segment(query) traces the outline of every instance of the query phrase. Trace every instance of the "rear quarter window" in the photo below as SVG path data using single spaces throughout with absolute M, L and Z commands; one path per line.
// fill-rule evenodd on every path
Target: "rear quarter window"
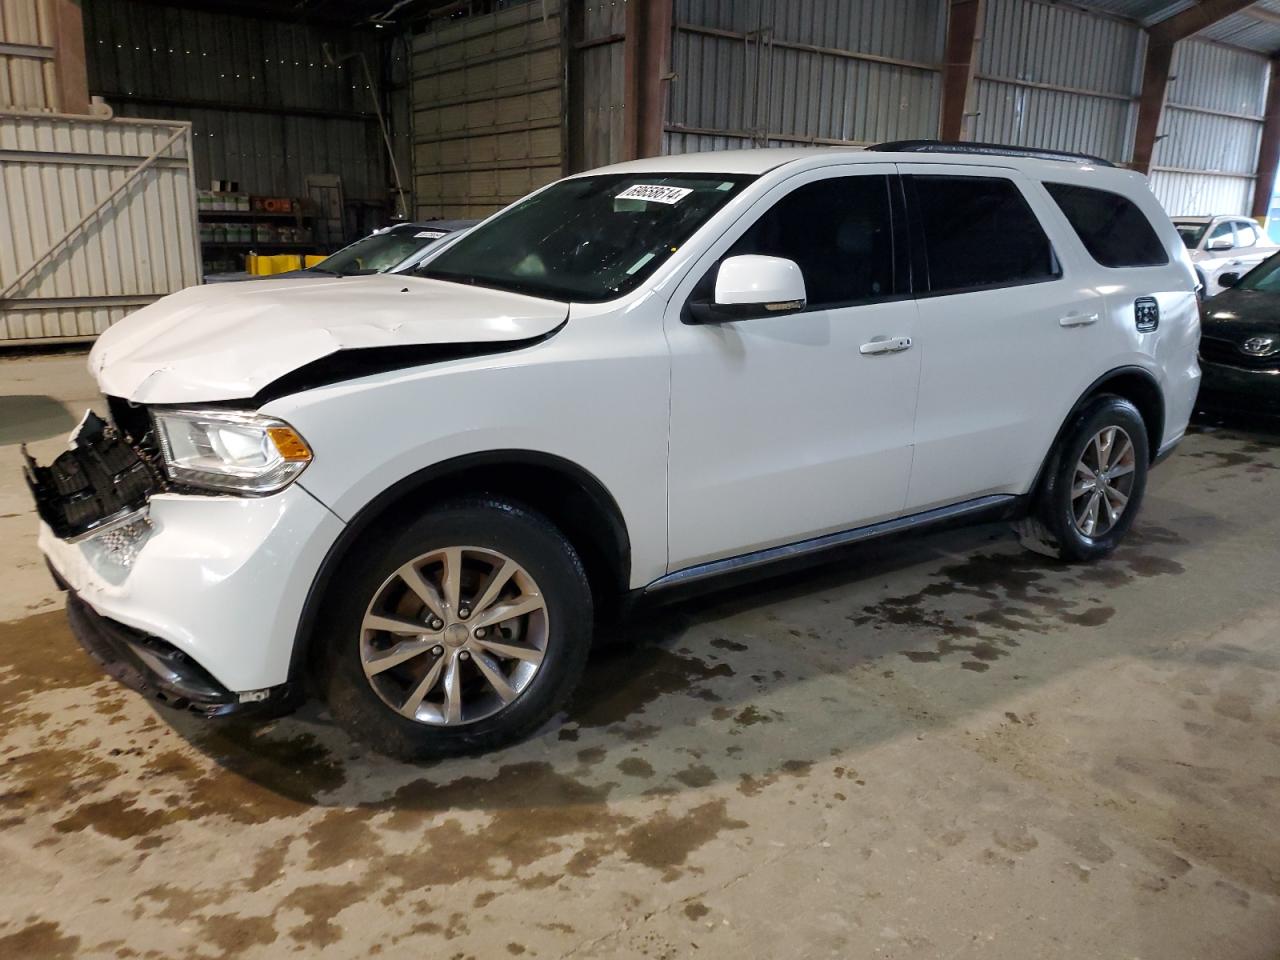
M 1118 193 L 1071 184 L 1045 183 L 1045 187 L 1059 207 L 1094 260 L 1104 267 L 1117 268 L 1164 265 L 1169 262 L 1167 253 L 1146 216 L 1132 201 Z

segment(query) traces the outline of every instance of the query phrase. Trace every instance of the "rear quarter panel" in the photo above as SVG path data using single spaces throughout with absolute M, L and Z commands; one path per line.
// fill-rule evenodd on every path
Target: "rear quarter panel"
M 1199 307 L 1195 291 L 1197 281 L 1191 259 L 1172 222 L 1150 190 L 1147 180 L 1136 172 L 1117 170 L 1086 170 L 1067 166 L 1039 180 L 1067 183 L 1120 193 L 1136 204 L 1149 220 L 1169 258 L 1166 265 L 1109 269 L 1096 263 L 1047 191 L 1055 243 L 1070 247 L 1085 279 L 1104 297 L 1105 313 L 1079 377 L 1079 391 L 1064 402 L 1063 419 L 1088 387 L 1114 369 L 1133 366 L 1149 372 L 1161 389 L 1165 402 L 1163 436 L 1152 439 L 1157 449 L 1164 449 L 1182 436 L 1193 411 L 1200 378 L 1198 361 Z M 1143 297 L 1153 297 L 1159 306 L 1159 324 L 1153 332 L 1139 331 L 1136 319 L 1136 301 Z

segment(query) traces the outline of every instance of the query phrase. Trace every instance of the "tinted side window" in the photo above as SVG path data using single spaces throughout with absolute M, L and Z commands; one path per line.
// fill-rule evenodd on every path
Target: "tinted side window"
M 1168 264 L 1167 254 L 1149 221 L 1136 205 L 1122 195 L 1108 191 L 1059 183 L 1044 183 L 1046 188 L 1064 214 L 1094 260 L 1104 267 L 1136 267 Z
M 725 256 L 752 254 L 782 257 L 797 262 L 805 281 L 809 310 L 876 299 L 896 293 L 888 177 L 870 175 L 826 179 L 801 186 L 777 202 L 735 243 Z
M 1238 247 L 1251 247 L 1257 244 L 1258 238 L 1258 234 L 1255 226 L 1251 223 L 1240 221 L 1236 221 L 1236 242 Z
M 1040 282 L 1062 275 L 1054 251 L 1038 220 L 1013 182 L 1002 177 L 912 176 L 926 255 L 930 290 L 935 293 Z
M 1232 227 L 1230 221 L 1224 221 L 1213 228 L 1206 240 L 1206 246 L 1210 242 L 1216 239 L 1225 238 L 1234 242 Z

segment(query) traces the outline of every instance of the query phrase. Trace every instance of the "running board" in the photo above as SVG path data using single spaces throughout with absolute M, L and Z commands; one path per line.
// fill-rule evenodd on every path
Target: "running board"
M 697 583 L 712 578 L 751 570 L 787 560 L 804 558 L 836 548 L 899 533 L 914 531 L 980 514 L 1001 512 L 1014 505 L 1020 499 L 1013 495 L 992 495 L 882 522 L 693 566 L 665 575 L 642 589 L 644 594 Z

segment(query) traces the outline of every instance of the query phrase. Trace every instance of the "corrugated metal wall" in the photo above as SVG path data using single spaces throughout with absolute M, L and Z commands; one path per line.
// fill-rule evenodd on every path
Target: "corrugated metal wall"
M 1268 60 L 1262 55 L 1205 42 L 1187 41 L 1176 46 L 1166 107 L 1154 158 L 1152 188 L 1172 215 L 1247 213 L 1251 203 L 1269 69 Z
M 212 178 L 238 181 L 242 190 L 255 194 L 304 196 L 307 174 L 336 174 L 342 178 L 346 198 L 383 202 L 388 199 L 387 163 L 364 74 L 356 59 L 332 67 L 325 60 L 322 44 L 328 42 L 339 56 L 357 49 L 368 57 L 374 76 L 378 77 L 378 52 L 371 33 L 161 6 L 130 0 L 84 0 L 84 14 L 90 91 L 106 98 L 118 115 L 180 119 L 192 122 L 197 180 L 204 189 Z
M 1085 152 L 1118 162 L 1130 159 L 1137 95 L 1140 89 L 1145 36 L 1138 25 L 1072 8 L 1022 0 L 987 0 L 976 79 L 975 111 L 968 128 L 974 140 Z
M 669 153 L 754 145 L 857 144 L 935 134 L 940 93 L 940 63 L 945 32 L 945 4 L 929 0 L 676 0 L 667 149 Z
M 561 176 L 565 167 L 565 85 L 559 0 L 510 6 L 489 14 L 442 25 L 413 39 L 414 173 L 416 210 L 419 217 L 467 217 L 484 215 Z
M 48 9 L 44 0 L 0 0 L 0 44 L 10 45 L 12 53 L 0 55 L 0 110 L 35 111 L 53 111 L 57 106 L 56 83 L 53 65 L 53 34 Z
M 0 343 L 88 338 L 134 309 L 200 280 L 194 189 L 190 159 L 191 139 L 189 125 L 136 120 L 83 118 L 44 114 L 0 114 L 0 249 L 0 296 L 82 219 L 130 178 L 131 171 L 176 133 L 177 139 L 151 168 L 139 174 L 61 250 L 0 301 Z

